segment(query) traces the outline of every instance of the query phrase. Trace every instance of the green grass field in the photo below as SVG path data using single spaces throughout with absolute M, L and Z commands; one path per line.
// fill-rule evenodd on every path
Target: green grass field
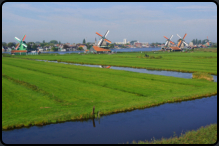
M 181 134 L 179 137 L 174 135 L 174 136 L 168 139 L 164 139 L 157 140 L 153 139 L 152 141 L 143 141 L 135 142 L 134 140 L 133 144 L 216 144 L 217 140 L 217 124 L 212 124 L 207 126 L 199 128 L 198 130 L 188 131 L 184 134 Z
M 40 55 L 27 55 L 29 56 L 23 55 L 24 56 L 17 55 L 13 57 L 34 59 L 51 60 L 56 60 L 65 62 L 80 63 L 88 64 L 107 65 L 116 66 L 131 67 L 151 69 L 162 70 L 167 70 L 187 72 L 203 72 L 211 74 L 217 74 L 217 48 L 208 48 L 206 49 L 195 49 L 194 51 L 182 52 L 164 52 L 160 51 L 154 52 L 143 52 L 143 53 L 139 52 L 108 54 L 74 54 L 76 53 L 62 55 L 56 54 L 45 54 L 41 53 Z M 148 58 L 144 57 L 144 53 L 147 53 L 149 56 Z
M 36 61 L 12 57 L 2 57 L 2 129 L 8 129 L 18 127 L 33 125 L 40 125 L 70 120 L 87 118 L 91 117 L 93 106 L 95 106 L 95 115 L 99 110 L 101 115 L 108 114 L 141 108 L 149 107 L 169 102 L 173 102 L 213 95 L 217 94 L 217 83 L 200 79 L 187 79 L 139 73 L 117 70 L 113 70 L 80 66 Z M 81 57 L 77 54 L 62 56 L 68 58 L 77 56 Z M 89 55 L 95 57 L 94 53 Z M 134 54 L 130 53 L 130 57 Z M 88 55 L 81 56 L 89 57 Z M 102 57 L 107 55 L 103 54 Z

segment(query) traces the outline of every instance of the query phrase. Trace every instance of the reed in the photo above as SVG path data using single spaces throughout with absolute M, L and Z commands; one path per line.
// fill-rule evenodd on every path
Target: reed
M 203 126 L 196 130 L 186 131 L 185 134 L 180 133 L 182 134 L 179 137 L 174 133 L 173 137 L 171 137 L 168 139 L 163 138 L 159 140 L 154 139 L 156 138 L 151 139 L 151 141 L 146 141 L 148 140 L 143 141 L 139 141 L 137 142 L 133 141 L 132 144 L 216 144 L 217 140 L 217 124 L 212 124 L 204 127 Z
M 195 79 L 204 79 L 210 81 L 214 81 L 213 76 L 206 73 L 198 72 L 196 72 L 192 74 L 192 78 Z

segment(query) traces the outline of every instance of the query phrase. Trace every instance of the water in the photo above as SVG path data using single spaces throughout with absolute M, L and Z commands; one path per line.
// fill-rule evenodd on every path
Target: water
M 192 73 L 179 72 L 173 71 L 167 71 L 155 70 L 141 69 L 137 68 L 123 67 L 119 67 L 111 66 L 110 69 L 122 70 L 136 72 L 141 73 L 145 73 L 159 75 L 170 76 L 182 78 L 192 78 Z M 52 61 L 40 60 L 36 60 L 38 61 L 42 61 L 51 62 L 58 63 L 69 64 L 82 66 L 95 67 L 100 67 L 100 65 L 96 65 L 82 64 L 70 63 L 62 62 Z M 217 77 L 216 75 L 212 75 L 215 83 L 216 81 L 217 83 Z
M 113 52 L 136 52 L 143 51 L 141 52 L 146 51 L 157 51 L 162 49 L 160 48 L 128 48 L 124 49 L 109 49 Z M 52 52 L 40 52 L 43 53 L 54 53 L 63 54 L 78 53 L 84 53 L 84 51 L 54 51 L 56 52 L 50 51 Z M 11 52 L 3 52 L 1 53 L 6 53 L 11 54 Z
M 174 135 L 174 131 L 178 136 L 182 133 L 189 130 L 196 130 L 202 126 L 217 123 L 217 96 L 213 96 L 211 97 L 174 103 L 169 103 L 154 107 L 138 110 L 130 111 L 132 112 L 121 113 L 104 116 L 99 119 L 90 120 L 82 122 L 77 121 L 77 122 L 70 121 L 63 123 L 52 124 L 44 126 L 33 126 L 29 128 L 24 128 L 7 131 L 2 131 L 2 141 L 7 144 L 79 144 L 77 143 L 86 144 L 106 144 L 110 143 L 112 144 L 123 143 L 142 140 L 150 140 L 154 137 L 155 139 L 168 138 Z

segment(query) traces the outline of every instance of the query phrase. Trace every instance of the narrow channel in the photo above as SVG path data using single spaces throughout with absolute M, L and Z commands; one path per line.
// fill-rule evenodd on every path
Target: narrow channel
M 155 139 L 168 138 L 174 135 L 174 131 L 178 137 L 182 132 L 184 135 L 185 131 L 196 130 L 202 126 L 217 123 L 217 96 L 212 96 L 210 97 L 187 101 L 172 103 L 168 103 L 158 106 L 144 109 L 121 113 L 114 114 L 106 116 L 103 116 L 99 119 L 90 120 L 81 122 L 77 121 L 70 121 L 62 123 L 53 124 L 42 126 L 32 126 L 28 128 L 24 128 L 7 131 L 2 131 L 2 141 L 7 144 L 56 144 L 60 143 L 65 144 L 112 144 L 132 142 L 133 140 L 138 141 L 150 140 L 154 137 Z
M 130 71 L 132 72 L 145 73 L 159 75 L 170 76 L 182 78 L 192 78 L 192 73 L 179 72 L 173 71 L 169 71 L 155 70 L 141 69 L 137 68 L 125 67 L 121 67 L 111 66 L 110 69 L 121 70 Z M 83 64 L 71 63 L 63 62 L 53 61 L 41 60 L 37 60 L 35 61 L 40 61 L 51 62 L 58 63 L 69 64 L 83 66 L 94 67 L 98 67 L 98 69 L 100 65 L 95 65 Z M 217 77 L 216 75 L 212 75 L 215 83 L 216 81 L 217 83 Z

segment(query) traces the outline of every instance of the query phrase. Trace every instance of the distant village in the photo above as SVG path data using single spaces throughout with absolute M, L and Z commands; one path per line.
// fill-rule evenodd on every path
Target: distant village
M 50 42 L 46 43 L 45 41 L 41 42 L 30 42 L 26 43 L 25 41 L 25 44 L 27 44 L 27 51 L 29 52 L 33 51 L 40 52 L 61 51 L 87 51 L 92 47 L 90 46 L 95 46 L 97 45 L 97 41 L 95 39 L 95 42 L 86 42 L 84 38 L 83 43 L 79 44 L 72 43 L 74 44 L 66 43 L 62 43 L 55 40 L 51 40 Z M 157 48 L 165 46 L 165 43 L 150 43 L 150 44 L 147 42 L 140 42 L 136 40 L 130 41 L 126 41 L 128 40 L 124 39 L 123 42 L 116 42 L 111 44 L 107 43 L 106 44 L 109 49 L 115 49 L 134 48 Z M 15 42 L 9 42 L 8 44 L 4 42 L 2 42 L 2 52 L 11 52 L 11 50 L 15 50 L 15 49 L 17 45 Z M 205 44 L 199 40 L 198 42 L 197 40 L 197 44 L 194 44 L 192 40 L 188 45 L 194 48 L 206 48 Z M 217 46 L 217 44 L 215 43 L 210 42 L 210 46 Z M 177 43 L 176 42 L 174 45 L 171 44 L 172 47 L 177 46 Z

